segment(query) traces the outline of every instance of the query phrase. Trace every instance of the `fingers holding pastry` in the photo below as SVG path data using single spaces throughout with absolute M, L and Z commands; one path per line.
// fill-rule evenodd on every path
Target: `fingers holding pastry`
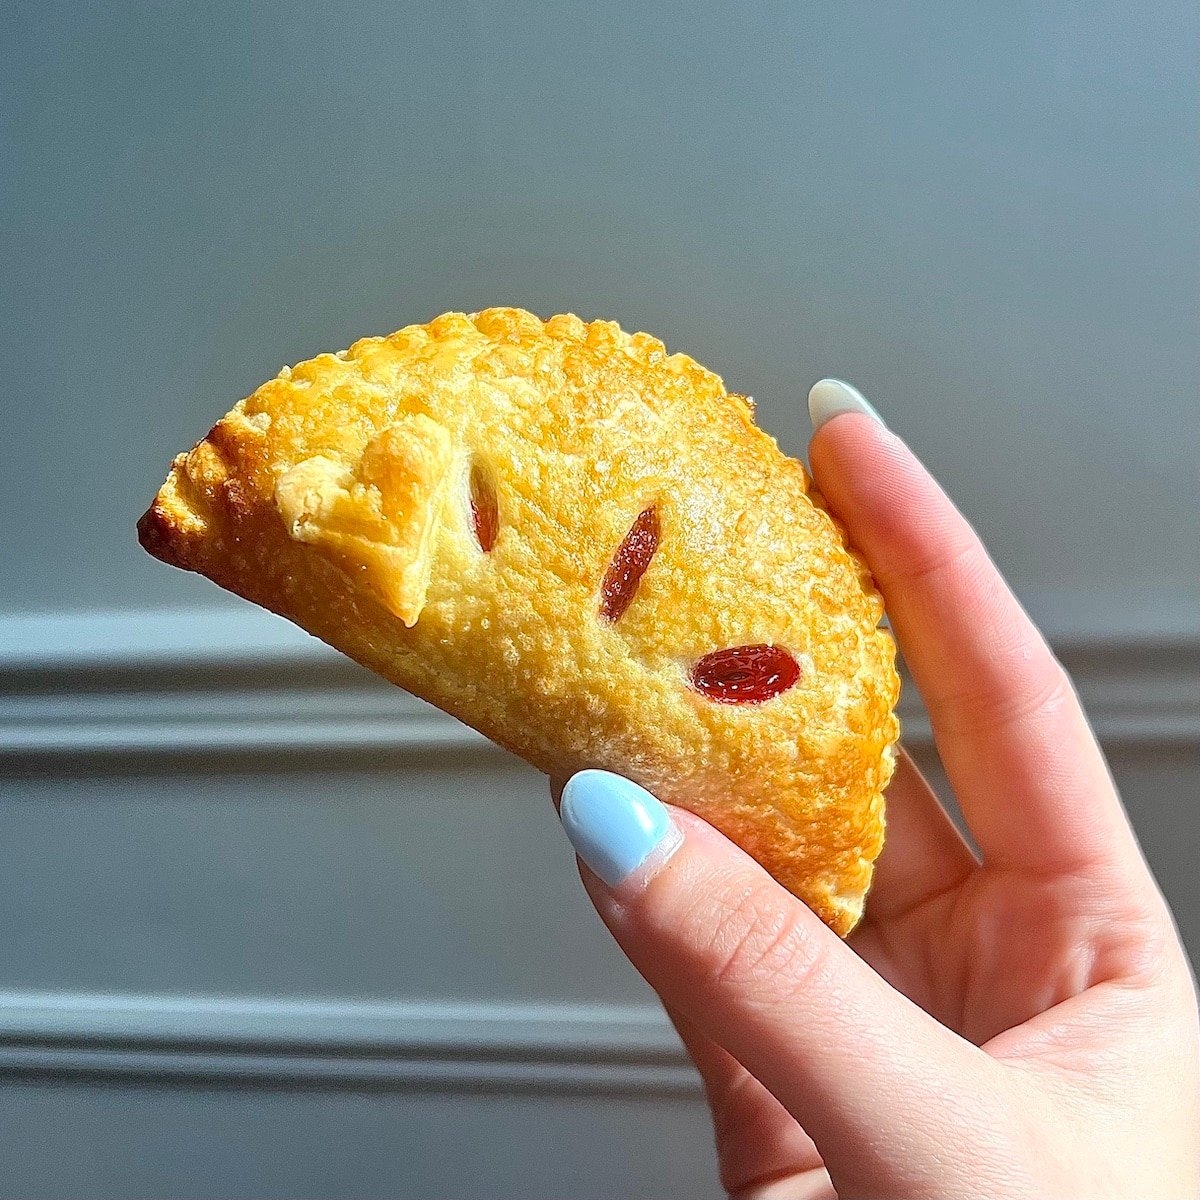
M 883 594 L 894 631 L 931 716 L 939 751 L 973 834 L 990 863 L 1056 871 L 1126 867 L 1139 858 L 1132 833 L 1070 679 L 1001 576 L 973 529 L 904 443 L 885 428 L 874 411 L 853 388 L 834 380 L 823 380 L 809 395 L 815 432 L 809 452 L 819 488 L 866 559 Z M 994 803 L 998 788 L 1008 803 Z
M 887 790 L 887 837 L 881 857 L 876 861 L 866 917 L 887 921 L 917 908 L 926 901 L 951 889 L 978 867 L 978 861 L 927 781 L 903 747 L 897 750 L 895 771 Z M 550 779 L 550 792 L 555 811 L 560 811 L 567 778 L 561 776 Z
M 669 808 L 632 782 L 606 772 L 588 770 L 573 777 L 564 788 L 561 815 L 565 831 L 585 867 L 584 882 L 593 903 L 626 954 L 668 1006 L 700 1034 L 728 1052 L 796 1118 L 812 1138 L 836 1186 L 850 1194 L 881 1194 L 880 1181 L 902 1158 L 920 1172 L 920 1163 L 944 1160 L 944 1147 L 963 1123 L 989 1123 L 992 1103 L 1007 1085 L 996 1062 L 954 1035 L 891 987 L 800 902 L 718 831 L 685 810 Z M 905 1096 L 905 1129 L 894 1139 L 895 1096 Z M 966 1108 L 947 1109 L 945 1094 L 974 1097 Z M 928 1194 L 932 1180 L 913 1178 L 911 1194 Z

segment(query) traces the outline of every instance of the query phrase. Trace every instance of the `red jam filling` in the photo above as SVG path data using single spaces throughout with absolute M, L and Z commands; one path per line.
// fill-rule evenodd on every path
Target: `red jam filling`
M 469 481 L 469 504 L 473 528 L 477 542 L 484 552 L 492 551 L 497 539 L 499 528 L 499 513 L 495 487 L 488 475 L 478 464 L 474 464 L 471 469 Z
M 600 615 L 611 623 L 617 621 L 628 608 L 636 593 L 640 581 L 658 547 L 660 532 L 659 518 L 654 507 L 641 512 L 613 555 L 601 586 Z
M 758 704 L 777 696 L 794 685 L 800 677 L 800 669 L 794 658 L 780 647 L 763 644 L 754 644 L 715 651 L 701 658 L 692 668 L 689 681 L 693 689 L 714 702 L 728 704 Z

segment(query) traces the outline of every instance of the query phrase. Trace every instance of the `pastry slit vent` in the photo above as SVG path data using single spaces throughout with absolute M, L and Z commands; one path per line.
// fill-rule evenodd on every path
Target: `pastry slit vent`
M 482 551 L 491 552 L 497 540 L 499 531 L 499 514 L 496 488 L 491 473 L 477 458 L 471 462 L 468 484 L 468 502 L 474 535 Z
M 694 690 L 714 702 L 728 704 L 758 704 L 773 698 L 792 687 L 799 680 L 800 668 L 793 656 L 779 646 L 755 644 L 717 650 L 701 658 L 692 668 L 689 681 Z
M 616 622 L 628 608 L 635 596 L 641 579 L 659 546 L 660 526 L 657 510 L 651 506 L 640 513 L 614 553 L 602 582 L 600 601 L 600 616 L 610 622 Z

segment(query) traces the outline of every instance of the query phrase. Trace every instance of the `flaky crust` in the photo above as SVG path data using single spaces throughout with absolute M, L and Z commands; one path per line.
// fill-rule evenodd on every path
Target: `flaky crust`
M 145 549 L 288 618 L 390 680 L 454 715 L 548 773 L 564 776 L 587 766 L 619 771 L 718 826 L 843 936 L 857 921 L 883 839 L 883 791 L 892 771 L 899 686 L 891 637 L 878 626 L 883 606 L 865 567 L 810 488 L 804 468 L 754 425 L 749 401 L 726 392 L 720 378 L 650 336 L 564 314 L 545 321 L 519 309 L 494 309 L 470 316 L 454 313 L 287 368 L 231 410 L 190 453 L 179 456 L 138 530 Z M 714 649 L 766 643 L 785 647 L 802 667 L 799 683 L 761 705 L 716 704 L 688 686 L 689 667 Z M 627 611 L 614 623 L 598 616 L 598 592 L 612 556 L 639 513 L 652 505 L 660 516 L 660 543 Z M 500 533 L 492 551 L 481 551 L 471 521 L 466 479 L 475 463 L 495 481 Z

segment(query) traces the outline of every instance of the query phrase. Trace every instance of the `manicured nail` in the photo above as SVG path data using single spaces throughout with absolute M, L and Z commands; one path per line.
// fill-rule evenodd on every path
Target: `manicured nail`
M 844 413 L 863 413 L 883 425 L 882 420 L 877 411 L 855 387 L 841 380 L 825 377 L 811 388 L 808 399 L 810 416 L 814 432 L 835 417 Z
M 562 795 L 560 814 L 565 831 L 576 852 L 586 865 L 611 888 L 631 875 L 659 850 L 663 858 L 683 840 L 667 810 L 652 794 L 626 778 L 606 771 L 590 769 L 577 773 L 565 785 Z

